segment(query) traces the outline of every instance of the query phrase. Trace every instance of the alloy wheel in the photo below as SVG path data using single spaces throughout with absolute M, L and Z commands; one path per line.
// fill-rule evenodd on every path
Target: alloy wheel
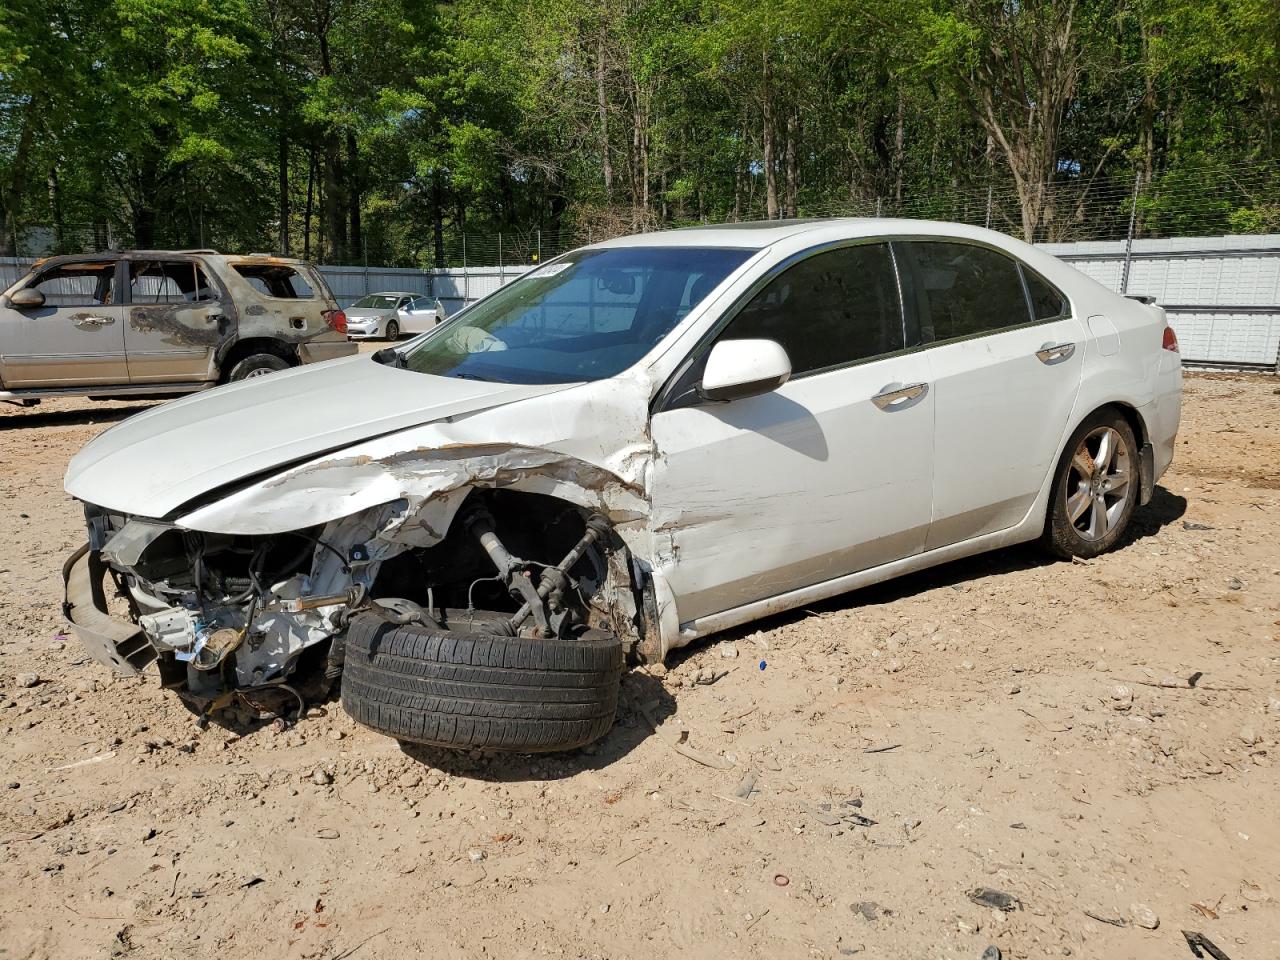
M 1086 435 L 1071 458 L 1066 486 L 1066 509 L 1068 518 L 1079 535 L 1087 541 L 1101 540 L 1115 529 L 1123 519 L 1132 493 L 1132 460 L 1127 443 L 1118 431 L 1108 426 L 1102 426 Z

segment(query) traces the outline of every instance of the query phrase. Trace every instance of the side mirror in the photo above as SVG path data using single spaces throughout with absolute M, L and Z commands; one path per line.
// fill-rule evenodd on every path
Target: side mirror
M 740 340 L 724 340 L 715 344 L 707 358 L 699 393 L 704 399 L 722 401 L 734 400 L 770 392 L 787 382 L 791 373 L 790 360 L 782 346 L 775 341 L 766 339 L 744 339 Z
M 11 295 L 9 299 L 12 306 L 18 308 L 37 308 L 45 305 L 45 297 L 40 290 L 28 287 L 20 290 Z

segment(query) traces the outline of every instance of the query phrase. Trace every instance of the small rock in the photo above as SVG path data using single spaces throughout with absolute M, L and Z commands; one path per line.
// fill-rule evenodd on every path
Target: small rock
M 1110 697 L 1112 701 L 1112 709 L 1120 711 L 1126 711 L 1132 707 L 1133 699 L 1133 692 L 1129 687 L 1123 684 L 1117 684 L 1110 692 Z
M 1260 742 L 1262 738 L 1252 727 L 1246 726 L 1239 730 L 1238 735 L 1239 739 L 1247 746 L 1252 746 Z
M 880 911 L 879 905 L 876 902 L 859 902 L 851 904 L 850 907 L 853 912 L 860 915 L 865 919 L 869 921 L 874 921 L 877 917 Z
M 737 658 L 739 654 L 737 647 L 733 643 L 723 643 L 718 646 L 719 654 L 722 658 L 730 659 Z
M 397 780 L 397 786 L 404 789 L 412 789 L 420 786 L 422 779 L 420 774 L 415 771 L 410 771 L 401 775 Z
M 324 828 L 316 832 L 316 838 L 327 840 L 335 840 L 340 838 L 340 833 L 338 830 L 331 828 Z
M 40 681 L 39 676 L 35 673 L 21 673 L 16 675 L 15 680 L 16 686 L 22 688 L 31 688 L 36 686 Z
M 18 781 L 10 781 L 7 785 L 7 789 L 19 789 L 21 785 Z
M 1275 715 L 1280 715 L 1280 698 L 1274 697 L 1275 696 L 1269 698 L 1267 706 L 1267 713 Z
M 1101 659 L 1095 662 L 1094 667 L 1095 671 L 1100 672 L 1106 672 L 1110 669 L 1108 663 L 1104 660 Z
M 890 673 L 896 673 L 901 671 L 904 665 L 901 659 L 895 657 L 890 659 L 885 666 L 885 670 Z
M 972 661 L 968 660 L 964 660 L 959 665 L 961 669 L 967 671 L 971 671 L 974 669 L 974 665 Z
M 607 914 L 610 909 L 610 903 L 602 903 L 599 908 L 599 912 L 602 914 Z
M 332 729 L 329 734 L 330 738 L 336 741 L 342 740 L 344 737 L 344 732 L 339 729 Z
M 1135 903 L 1130 905 L 1130 913 L 1135 925 L 1147 929 L 1153 930 L 1159 927 L 1159 918 L 1149 906 L 1139 903 Z
M 1213 531 L 1215 528 L 1207 524 L 1190 521 L 1184 521 L 1182 525 L 1184 529 L 1190 531 Z
M 473 848 L 468 851 L 468 858 L 473 863 L 480 863 L 486 859 L 486 855 L 484 851 L 479 849 Z
M 1227 585 L 1230 590 L 1236 591 L 1243 590 L 1246 585 L 1240 578 L 1234 576 L 1227 579 Z
M 1005 689 L 1007 695 L 1018 695 L 1021 691 L 1021 686 L 1015 683 L 1007 685 Z
M 154 838 L 157 834 L 156 830 L 152 827 L 148 827 L 143 829 L 140 835 L 140 841 L 145 842 Z
M 976 904 L 1005 912 L 1010 912 L 1022 909 L 1022 902 L 1014 895 L 990 888 L 979 887 L 967 891 L 968 898 Z
M 322 768 L 316 768 L 311 775 L 311 781 L 318 786 L 323 786 L 328 785 L 332 782 L 332 778 L 330 774 Z
M 647 666 L 647 670 L 652 676 L 659 677 L 665 677 L 668 673 L 668 669 L 664 664 L 656 663 Z
M 994 944 L 988 946 L 981 955 L 981 960 L 1002 960 L 1002 954 L 999 948 Z

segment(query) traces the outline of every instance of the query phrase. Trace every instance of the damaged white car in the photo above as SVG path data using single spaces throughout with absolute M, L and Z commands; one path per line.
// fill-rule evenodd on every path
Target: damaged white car
M 929 565 L 1037 537 L 1060 556 L 1090 556 L 1115 545 L 1173 456 L 1182 380 L 1176 340 L 1160 308 L 1118 296 L 1035 248 L 991 231 L 947 224 L 877 219 L 787 222 L 690 229 L 626 238 L 580 249 L 538 268 L 415 340 L 371 354 L 284 372 L 155 407 L 102 433 L 70 462 L 65 488 L 85 505 L 89 542 L 66 563 L 66 615 L 88 649 L 103 662 L 132 673 L 156 663 L 161 681 L 206 714 L 237 699 L 307 701 L 341 690 L 342 705 L 360 722 L 403 741 L 525 751 L 564 749 L 587 743 L 610 729 L 626 658 L 656 661 L 691 639 Z

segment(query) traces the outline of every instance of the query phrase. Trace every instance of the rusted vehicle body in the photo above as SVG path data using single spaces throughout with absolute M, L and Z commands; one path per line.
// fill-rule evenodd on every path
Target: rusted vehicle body
M 238 256 L 199 251 L 136 251 L 54 257 L 37 263 L 29 273 L 0 296 L 0 399 L 30 403 L 51 396 L 76 395 L 102 398 L 193 393 L 226 382 L 262 375 L 289 367 L 350 355 L 357 349 L 345 339 L 345 318 L 319 272 L 305 261 L 262 255 Z

